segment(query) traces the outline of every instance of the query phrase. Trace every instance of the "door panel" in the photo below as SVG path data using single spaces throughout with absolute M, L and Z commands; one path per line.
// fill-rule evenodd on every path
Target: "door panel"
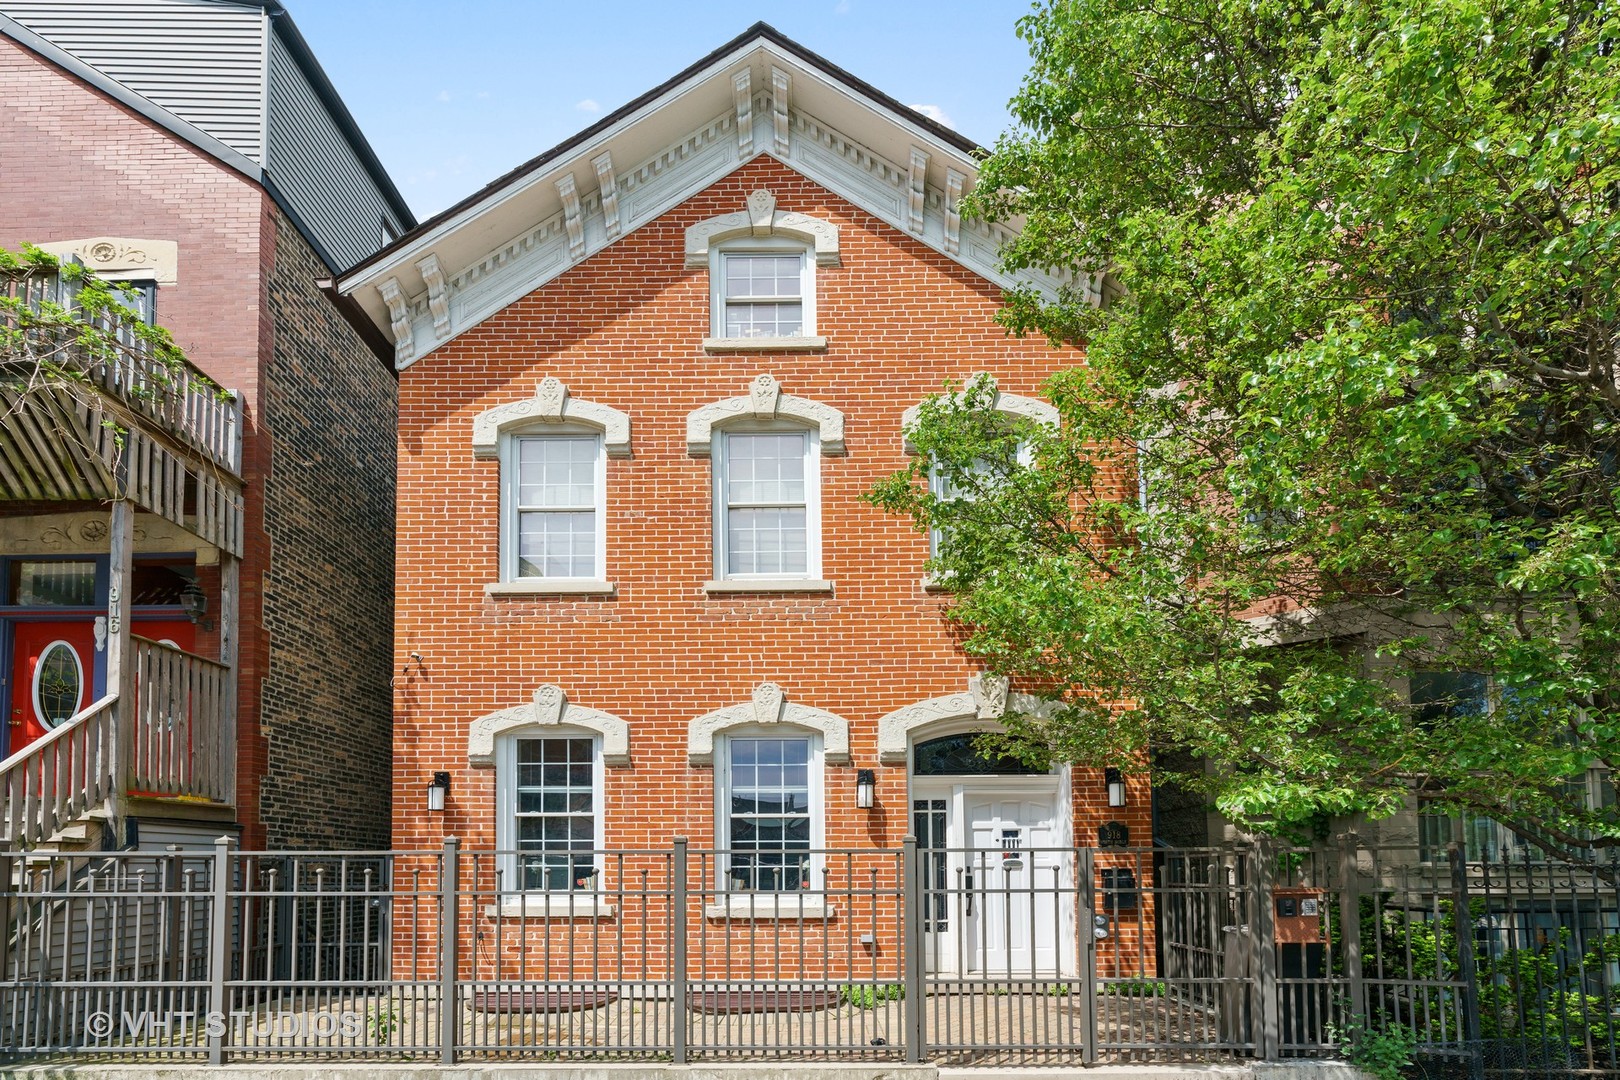
M 968 970 L 990 976 L 1050 975 L 1059 971 L 1061 911 L 1065 900 L 1063 855 L 1056 850 L 1058 831 L 1053 799 L 1013 795 L 977 795 L 969 791 L 964 798 L 965 829 L 976 896 L 977 917 L 964 928 L 970 939 Z
M 194 652 L 195 634 L 196 627 L 187 619 L 145 619 L 137 618 L 131 622 L 131 628 L 134 635 L 174 646 L 186 652 Z
M 92 620 L 73 621 L 17 622 L 13 624 L 11 712 L 8 717 L 8 754 L 17 752 L 59 726 L 94 700 L 97 649 Z

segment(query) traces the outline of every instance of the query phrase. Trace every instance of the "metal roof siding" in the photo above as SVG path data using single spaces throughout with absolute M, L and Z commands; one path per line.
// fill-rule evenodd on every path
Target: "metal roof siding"
M 198 0 L 0 0 L 0 11 L 149 100 L 198 127 L 255 162 L 264 163 L 265 145 L 262 96 L 265 74 L 265 11 Z
M 397 233 L 406 227 L 373 184 L 361 160 L 344 137 L 281 39 L 273 35 L 270 44 L 267 172 L 307 228 L 314 232 L 340 269 L 355 264 L 388 242 L 381 223 L 386 217 Z

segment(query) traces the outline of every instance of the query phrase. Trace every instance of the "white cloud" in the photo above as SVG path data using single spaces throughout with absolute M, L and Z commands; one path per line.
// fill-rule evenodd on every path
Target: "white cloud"
M 850 0 L 839 0 L 834 8 L 834 14 L 841 15 L 848 14 L 850 10 Z
M 491 95 L 489 91 L 480 91 L 475 95 L 479 99 L 488 99 Z
M 597 101 L 588 98 L 577 102 L 574 106 L 576 110 L 588 113 L 594 113 L 599 112 L 601 107 Z
M 954 123 L 937 104 L 913 104 L 908 107 L 918 112 L 937 123 L 954 130 Z
M 436 99 L 441 102 L 448 102 L 452 100 L 452 93 L 446 89 L 439 92 Z

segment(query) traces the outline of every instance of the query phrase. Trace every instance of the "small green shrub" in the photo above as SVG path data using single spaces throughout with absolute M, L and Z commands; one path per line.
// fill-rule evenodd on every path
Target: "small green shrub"
M 1403 1070 L 1413 1065 L 1412 1057 L 1417 1041 L 1417 1034 L 1406 1027 L 1392 1027 L 1379 1030 L 1369 1029 L 1359 1017 L 1342 1029 L 1330 1024 L 1327 1029 L 1330 1039 L 1336 1042 L 1348 1061 L 1377 1080 L 1403 1080 Z
M 1157 980 L 1143 979 L 1129 979 L 1123 981 L 1104 983 L 1101 988 L 1103 993 L 1116 996 L 1140 998 L 1165 996 L 1166 990 L 1165 984 Z
M 843 987 L 841 994 L 843 1000 L 847 1003 L 863 1009 L 875 1008 L 888 1001 L 902 1000 L 904 996 L 904 985 L 896 983 L 885 984 L 849 984 Z

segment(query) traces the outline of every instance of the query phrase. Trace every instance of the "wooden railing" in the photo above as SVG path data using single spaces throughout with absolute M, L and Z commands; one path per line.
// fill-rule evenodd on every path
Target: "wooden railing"
M 116 795 L 179 797 L 229 804 L 233 799 L 234 755 L 227 666 L 148 639 L 131 636 L 134 694 L 128 703 L 112 692 L 0 763 L 0 795 L 4 798 L 0 849 L 38 846 Z
M 36 348 L 51 353 L 53 365 L 76 374 L 132 412 L 153 422 L 159 429 L 236 477 L 241 475 L 243 415 L 240 402 L 234 394 L 222 391 L 189 362 L 171 364 L 157 358 L 128 321 L 103 313 L 87 321 L 115 346 L 111 358 L 91 355 L 72 335 L 55 328 L 38 328 L 30 332 Z M 0 295 L 22 299 L 30 310 L 38 311 L 42 302 L 70 302 L 59 280 L 53 278 L 0 276 Z M 0 328 L 16 330 L 19 319 L 15 312 L 0 308 Z
M 119 709 L 117 696 L 110 693 L 36 741 L 0 763 L 0 794 L 4 800 L 5 839 L 14 849 L 41 844 L 114 794 L 115 736 Z
M 182 796 L 228 803 L 235 759 L 225 743 L 229 668 L 224 665 L 139 636 L 132 637 L 135 683 L 129 790 L 143 795 Z

